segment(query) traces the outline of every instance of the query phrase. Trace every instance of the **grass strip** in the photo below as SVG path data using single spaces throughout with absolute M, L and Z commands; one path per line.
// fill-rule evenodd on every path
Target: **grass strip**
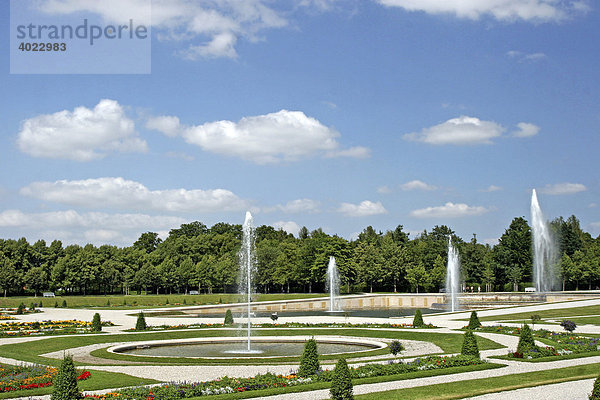
M 591 378 L 596 378 L 600 369 L 600 363 L 586 365 L 518 374 L 514 374 L 496 377 L 470 380 L 403 389 L 379 392 L 356 396 L 355 399 L 366 400 L 394 399 L 411 400 L 448 400 L 518 389 Z
M 586 315 L 595 316 L 600 315 L 600 305 L 595 305 L 591 306 L 575 307 L 569 308 L 555 309 L 541 310 L 528 312 L 516 313 L 492 316 L 479 316 L 480 322 L 489 321 L 528 320 L 531 322 L 530 315 L 538 315 L 543 319 L 571 319 L 568 315 L 575 316 L 588 316 Z M 466 322 L 469 319 L 465 319 Z

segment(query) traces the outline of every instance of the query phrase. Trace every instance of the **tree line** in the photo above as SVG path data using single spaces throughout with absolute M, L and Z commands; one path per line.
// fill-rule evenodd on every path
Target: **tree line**
M 532 232 L 525 218 L 517 216 L 494 246 L 477 242 L 475 234 L 468 242 L 457 236 L 448 226 L 442 225 L 410 238 L 400 224 L 393 230 L 378 232 L 370 226 L 365 228 L 354 241 L 327 234 L 320 229 L 309 232 L 304 226 L 296 236 L 269 226 L 256 227 L 256 291 L 263 293 L 286 292 L 324 292 L 326 271 L 330 256 L 335 256 L 344 292 L 379 291 L 407 292 L 438 291 L 445 286 L 448 240 L 449 236 L 459 250 L 461 261 L 461 278 L 464 286 L 483 291 L 501 291 L 520 290 L 532 281 Z M 192 222 L 171 230 L 163 242 L 155 232 L 145 232 L 129 247 L 64 245 L 57 239 L 48 245 L 41 239 L 30 245 L 25 238 L 0 240 L 0 289 L 6 295 L 38 294 L 44 291 L 53 291 L 63 294 L 127 294 L 133 291 L 152 293 L 186 293 L 191 289 L 206 293 L 235 292 L 239 278 L 238 253 L 241 243 L 242 225 L 219 223 L 209 228 L 201 222 Z M 600 235 L 596 238 L 583 231 L 577 218 L 572 216 L 565 220 L 561 217 L 549 223 L 557 243 L 557 263 L 558 289 L 595 289 L 600 283 Z

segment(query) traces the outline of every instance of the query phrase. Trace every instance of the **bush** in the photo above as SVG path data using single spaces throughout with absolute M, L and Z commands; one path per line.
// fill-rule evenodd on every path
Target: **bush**
M 467 330 L 464 335 L 464 338 L 461 351 L 461 355 L 474 357 L 478 359 L 480 358 L 478 347 L 477 340 L 475 336 L 471 330 Z
M 516 352 L 519 353 L 524 353 L 537 348 L 531 330 L 526 323 L 521 330 L 520 337 Z
M 147 325 L 145 319 L 144 313 L 142 312 L 140 312 L 137 317 L 137 319 L 135 329 L 137 331 L 147 330 Z
M 349 369 L 345 359 L 341 357 L 338 361 L 333 372 L 333 378 L 330 390 L 331 399 L 338 400 L 353 400 L 353 388 Z
M 101 318 L 99 313 L 95 313 L 93 317 L 91 330 L 94 332 L 100 332 L 102 329 Z
M 80 399 L 83 397 L 78 388 L 77 383 L 77 375 L 73 361 L 71 355 L 65 356 L 61 364 L 57 373 L 52 381 L 53 389 L 51 396 L 51 400 L 67 400 Z
M 66 300 L 63 300 L 61 308 L 62 306 L 62 308 L 66 308 L 68 307 L 67 304 Z
M 55 303 L 54 308 L 58 308 L 59 306 L 57 301 L 55 301 Z
M 400 341 L 396 340 L 393 340 L 389 345 L 389 352 L 395 356 L 403 350 L 404 348 Z
M 30 305 L 29 310 L 33 312 L 34 310 L 35 312 L 36 307 L 36 303 L 33 303 L 33 301 Z
M 43 303 L 41 299 L 39 305 L 40 308 L 43 307 Z
M 574 331 L 575 330 L 577 326 L 575 322 L 568 320 L 563 320 L 560 324 L 564 329 L 570 333 Z
M 111 305 L 110 299 L 108 299 L 106 305 L 108 307 L 112 306 Z
M 229 308 L 226 312 L 224 320 L 224 325 L 233 325 L 234 323 L 233 315 L 231 310 Z
M 413 326 L 416 327 L 421 327 L 425 325 L 423 320 L 421 310 L 419 309 L 418 308 L 415 312 L 413 322 Z
M 23 315 L 25 310 L 25 305 L 22 303 L 20 303 L 16 311 L 16 315 Z
M 472 311 L 470 318 L 470 320 L 467 328 L 471 330 L 474 330 L 481 327 L 482 326 L 481 322 L 480 322 L 476 311 Z
M 315 374 L 320 370 L 320 366 L 318 358 L 317 343 L 315 339 L 311 338 L 306 342 L 303 353 L 301 357 L 300 364 L 297 376 L 302 377 L 307 377 Z
M 589 400 L 600 400 L 600 377 L 598 377 L 595 381 L 591 395 L 589 396 Z

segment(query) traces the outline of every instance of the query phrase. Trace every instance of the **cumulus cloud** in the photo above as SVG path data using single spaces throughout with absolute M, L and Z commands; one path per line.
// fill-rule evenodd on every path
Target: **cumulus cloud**
M 491 185 L 484 189 L 480 191 L 485 192 L 492 192 L 501 191 L 503 188 L 499 186 L 493 185 Z
M 400 185 L 400 188 L 404 191 L 420 190 L 431 191 L 436 189 L 436 187 L 419 180 L 413 180 Z
M 433 14 L 449 14 L 461 18 L 475 20 L 488 16 L 500 21 L 505 21 L 550 22 L 560 21 L 578 14 L 590 11 L 586 0 L 568 0 L 564 1 L 550 0 L 425 0 L 378 0 L 379 3 L 389 7 L 399 7 L 409 11 L 418 11 Z
M 283 205 L 276 206 L 277 209 L 286 213 L 314 213 L 319 212 L 320 202 L 310 199 L 304 198 L 290 201 Z
M 155 117 L 150 117 L 146 122 L 146 128 L 159 131 L 166 135 L 166 136 L 173 137 L 177 136 L 180 132 L 180 122 L 178 117 L 172 116 L 157 116 Z
M 460 117 L 451 119 L 441 124 L 426 128 L 419 132 L 410 133 L 403 136 L 405 140 L 417 141 L 435 145 L 466 145 L 491 144 L 493 139 L 501 136 L 505 129 L 500 125 L 491 121 L 484 121 L 474 117 L 462 116 Z
M 469 216 L 478 216 L 487 213 L 489 210 L 481 206 L 469 206 L 463 203 L 457 204 L 449 202 L 442 206 L 424 208 L 411 211 L 410 216 L 417 218 L 455 218 Z
M 248 203 L 230 191 L 223 189 L 201 190 L 197 189 L 191 190 L 183 189 L 151 190 L 139 182 L 124 179 L 120 177 L 105 177 L 93 179 L 67 181 L 69 180 L 61 180 L 53 182 L 34 182 L 20 190 L 20 194 L 39 199 L 68 205 L 95 208 L 106 208 L 167 211 L 172 212 L 208 212 L 241 211 L 248 208 Z
M 147 143 L 140 138 L 135 130 L 134 122 L 126 116 L 122 106 L 114 100 L 103 99 L 92 109 L 77 107 L 72 112 L 66 110 L 50 114 L 41 115 L 25 120 L 17 137 L 17 144 L 20 150 L 32 156 L 37 157 L 68 159 L 78 161 L 89 161 L 102 158 L 113 152 L 147 152 Z
M 542 193 L 550 195 L 565 195 L 579 193 L 587 190 L 587 187 L 585 185 L 578 183 L 559 183 L 555 184 L 549 184 L 540 190 Z
M 296 222 L 292 221 L 279 221 L 274 223 L 271 225 L 277 229 L 283 229 L 285 232 L 290 233 L 296 236 L 297 236 L 299 231 L 301 228 Z
M 187 143 L 200 146 L 203 150 L 223 155 L 237 157 L 260 164 L 276 163 L 283 161 L 297 161 L 303 158 L 319 155 L 326 157 L 340 157 L 363 158 L 369 156 L 369 150 L 363 147 L 342 148 L 337 140 L 341 134 L 334 129 L 326 126 L 314 118 L 306 116 L 303 112 L 282 110 L 281 111 L 264 115 L 245 117 L 237 122 L 225 120 L 205 123 L 201 125 L 174 129 L 170 122 L 175 122 L 174 117 L 160 117 L 159 121 L 170 123 L 152 124 L 158 128 L 171 132 L 181 128 L 181 135 Z
M 389 186 L 385 185 L 377 188 L 377 193 L 384 194 L 388 194 L 392 193 L 392 189 Z
M 369 216 L 388 213 L 384 207 L 381 202 L 373 202 L 368 200 L 364 200 L 359 204 L 346 203 L 342 203 L 337 211 L 347 216 L 356 217 Z
M 531 53 L 524 53 L 520 51 L 512 50 L 505 53 L 509 58 L 514 59 L 521 63 L 526 62 L 534 62 L 543 60 L 547 58 L 546 54 L 541 52 Z
M 513 132 L 513 136 L 523 138 L 530 137 L 534 136 L 538 134 L 540 130 L 540 127 L 530 123 L 528 123 L 522 122 L 517 124 L 518 131 Z
M 150 16 L 150 0 L 105 0 L 101 2 L 94 0 L 49 0 L 38 3 L 39 10 L 49 14 L 62 15 L 84 12 L 97 14 L 107 22 L 116 23 L 128 22 L 129 17 L 153 27 L 159 40 L 181 42 L 184 50 L 177 52 L 187 59 L 222 57 L 233 58 L 237 57 L 235 46 L 239 38 L 243 38 L 250 42 L 260 41 L 262 32 L 270 29 L 287 27 L 288 23 L 282 12 L 277 11 L 270 7 L 267 1 L 257 0 L 232 1 L 228 0 L 200 1 L 178 0 L 152 0 Z

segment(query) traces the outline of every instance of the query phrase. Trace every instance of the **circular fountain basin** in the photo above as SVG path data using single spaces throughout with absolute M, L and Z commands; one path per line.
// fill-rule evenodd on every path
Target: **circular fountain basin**
M 306 340 L 312 337 L 288 337 L 274 336 L 272 337 L 252 337 L 251 342 L 251 351 L 247 351 L 247 340 L 239 337 L 221 338 L 201 338 L 139 342 L 118 345 L 108 348 L 109 352 L 134 356 L 155 357 L 171 357 L 225 359 L 250 357 L 255 358 L 296 357 L 302 354 Z M 385 348 L 387 344 L 379 341 L 359 338 L 321 336 L 316 338 L 320 355 L 355 353 L 370 351 Z

